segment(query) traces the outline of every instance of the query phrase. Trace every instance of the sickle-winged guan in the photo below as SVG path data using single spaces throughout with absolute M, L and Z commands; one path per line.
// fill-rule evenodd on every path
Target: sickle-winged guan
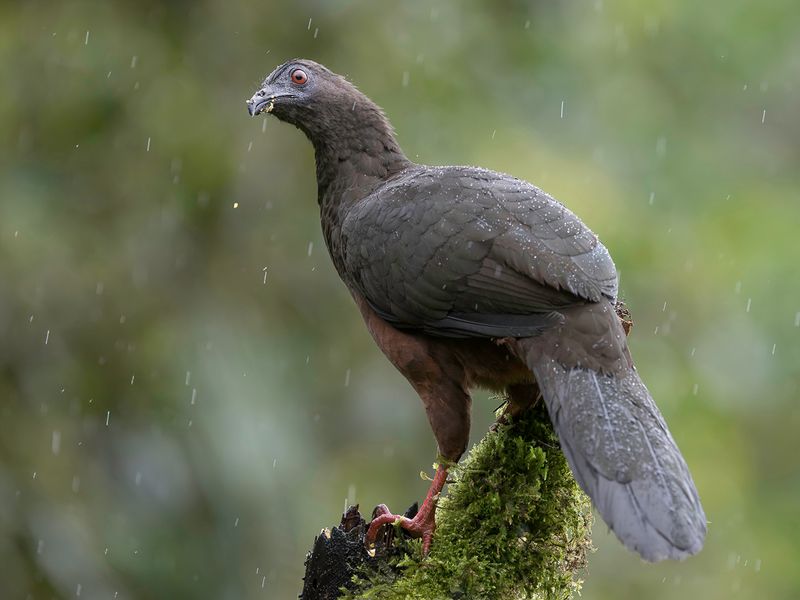
M 508 175 L 473 167 L 433 167 L 414 164 L 404 155 L 382 110 L 344 78 L 309 60 L 292 60 L 275 69 L 247 104 L 251 116 L 265 111 L 301 129 L 314 145 L 322 229 L 335 268 L 353 296 L 377 345 L 420 395 L 443 458 L 422 507 L 413 519 L 393 515 L 385 508 L 372 522 L 366 539 L 374 540 L 381 525 L 397 521 L 429 547 L 435 526 L 434 513 L 450 462 L 456 462 L 466 449 L 470 424 L 470 388 L 483 387 L 508 393 L 511 413 L 518 413 L 534 401 L 540 391 L 574 476 L 620 541 L 649 561 L 684 558 L 701 550 L 707 524 L 693 480 L 665 422 L 632 363 L 621 322 L 614 311 L 619 276 L 605 246 L 571 211 L 537 187 Z

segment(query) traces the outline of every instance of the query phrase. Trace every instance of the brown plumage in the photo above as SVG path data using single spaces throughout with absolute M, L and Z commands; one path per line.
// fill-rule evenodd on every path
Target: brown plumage
M 570 211 L 537 187 L 507 175 L 472 167 L 431 167 L 414 164 L 404 156 L 382 111 L 345 79 L 309 60 L 292 60 L 277 68 L 248 103 L 251 114 L 267 111 L 303 130 L 315 147 L 321 224 L 333 263 L 351 293 L 377 345 L 421 397 L 443 458 L 456 462 L 466 449 L 470 425 L 470 389 L 480 386 L 509 393 L 512 414 L 525 409 L 541 393 L 575 477 L 622 542 L 648 560 L 683 558 L 700 550 L 706 531 L 705 517 L 689 471 L 649 393 L 634 368 L 621 322 L 613 309 L 617 294 L 617 272 L 607 251 L 594 234 Z M 446 463 L 440 467 L 420 512 L 413 520 L 392 515 L 385 507 L 373 522 L 368 536 L 373 539 L 380 525 L 399 519 L 410 532 L 423 537 L 426 550 L 432 539 L 436 501 L 446 478 Z

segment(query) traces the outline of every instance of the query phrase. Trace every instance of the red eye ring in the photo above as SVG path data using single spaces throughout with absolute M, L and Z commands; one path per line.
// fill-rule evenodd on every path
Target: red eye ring
M 292 71 L 290 76 L 291 82 L 297 85 L 301 85 L 305 84 L 308 80 L 308 76 L 307 76 L 306 72 L 299 68 Z

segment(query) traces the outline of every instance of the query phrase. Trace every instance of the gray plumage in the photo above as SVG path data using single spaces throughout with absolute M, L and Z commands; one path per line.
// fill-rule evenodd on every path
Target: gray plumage
M 322 228 L 334 265 L 359 306 L 378 345 L 421 395 L 443 456 L 456 461 L 465 449 L 469 430 L 469 387 L 479 384 L 499 389 L 540 389 L 565 454 L 577 480 L 621 542 L 647 560 L 680 559 L 701 550 L 707 525 L 692 477 L 653 400 L 633 366 L 623 329 L 613 307 L 617 295 L 618 275 L 607 250 L 577 216 L 537 187 L 508 175 L 472 167 L 431 167 L 414 164 L 405 157 L 383 112 L 349 82 L 313 61 L 295 60 L 276 68 L 248 104 L 251 115 L 266 110 L 301 129 L 314 144 Z

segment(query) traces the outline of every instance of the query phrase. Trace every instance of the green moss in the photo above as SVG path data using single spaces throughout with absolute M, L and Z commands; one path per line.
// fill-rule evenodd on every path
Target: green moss
M 542 402 L 520 419 L 486 436 L 454 471 L 455 482 L 450 484 L 437 512 L 437 530 L 429 556 L 422 560 L 420 540 L 401 541 L 402 558 L 394 559 L 394 569 L 386 568 L 366 575 L 353 599 L 390 600 L 410 599 L 431 600 L 457 598 L 470 599 L 569 599 L 581 586 L 575 572 L 585 565 L 586 555 L 590 549 L 591 507 L 588 499 L 579 488 L 559 447 Z

